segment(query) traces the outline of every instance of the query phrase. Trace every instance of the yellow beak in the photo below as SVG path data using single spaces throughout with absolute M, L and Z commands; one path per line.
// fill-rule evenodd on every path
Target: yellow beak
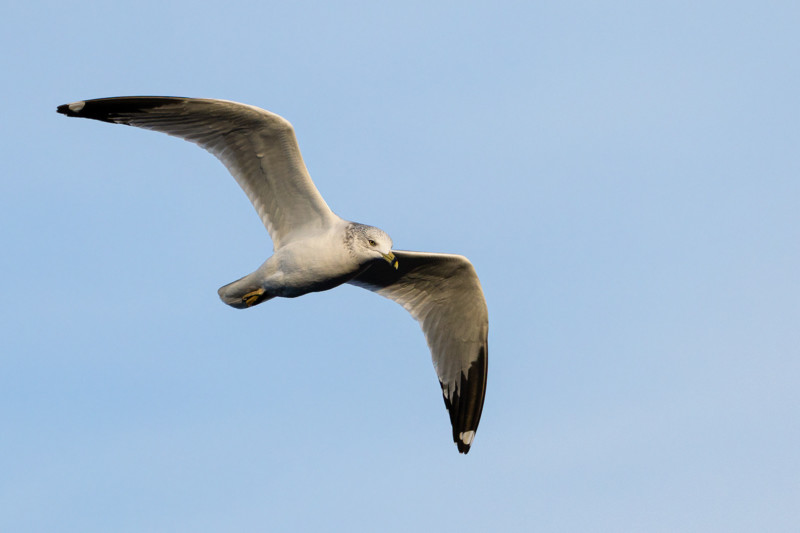
M 387 253 L 389 254 L 382 254 L 384 259 L 392 266 L 396 269 L 398 269 L 399 265 L 399 263 L 395 256 L 392 252 Z

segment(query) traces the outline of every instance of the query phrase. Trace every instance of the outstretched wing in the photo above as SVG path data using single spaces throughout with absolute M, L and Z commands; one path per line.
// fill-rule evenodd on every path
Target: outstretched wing
M 468 452 L 479 423 L 485 395 L 488 359 L 488 312 L 479 280 L 471 263 L 464 256 L 403 251 L 394 251 L 400 267 L 396 270 L 384 261 L 377 262 L 348 283 L 371 290 L 400 304 L 420 323 L 427 340 L 452 424 L 453 438 L 461 453 Z
M 82 101 L 58 106 L 58 112 L 70 116 L 81 117 L 122 124 L 163 132 L 197 144 L 221 160 L 248 196 L 269 233 L 276 249 L 293 240 L 291 235 L 328 226 L 338 218 L 329 208 L 316 188 L 304 164 L 291 124 L 280 116 L 256 107 L 229 101 L 172 97 L 117 97 Z

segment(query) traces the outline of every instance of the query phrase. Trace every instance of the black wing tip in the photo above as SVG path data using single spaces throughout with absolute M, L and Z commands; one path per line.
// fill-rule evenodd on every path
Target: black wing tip
M 469 452 L 477 430 L 481 415 L 485 397 L 488 354 L 488 347 L 485 343 L 480 349 L 478 355 L 465 376 L 462 375 L 461 382 L 457 392 L 449 398 L 444 384 L 440 382 L 443 392 L 444 402 L 450 416 L 452 428 L 453 439 L 460 453 L 465 454 Z
M 462 439 L 460 438 L 455 440 L 459 453 L 464 454 L 464 455 L 468 454 L 471 448 L 471 444 L 468 444 Z M 474 435 L 475 431 L 469 431 L 473 435 L 469 439 L 470 443 Z
M 57 106 L 57 113 L 72 117 L 88 118 L 112 123 L 125 122 L 119 119 L 123 116 L 132 115 L 185 99 L 181 97 L 144 96 L 137 96 L 133 97 L 116 97 L 77 101 L 72 103 Z
M 80 112 L 85 105 L 85 101 L 79 101 L 68 104 L 64 104 L 57 107 L 57 112 L 64 115 L 69 116 L 81 116 Z
M 460 399 L 454 398 L 454 403 L 449 400 L 445 392 L 444 397 L 444 402 L 451 419 L 453 441 L 456 445 L 459 453 L 466 454 L 470 451 L 472 442 L 476 433 L 480 415 L 476 420 L 467 427 L 463 421 L 458 420 L 459 416 L 457 413 L 458 409 L 457 405 Z
M 121 112 L 121 110 L 130 111 L 130 104 L 122 105 L 117 99 L 111 98 L 109 99 L 103 99 L 80 101 L 61 105 L 57 107 L 57 112 L 66 116 L 71 117 L 88 118 L 113 123 L 118 122 L 113 118 Z

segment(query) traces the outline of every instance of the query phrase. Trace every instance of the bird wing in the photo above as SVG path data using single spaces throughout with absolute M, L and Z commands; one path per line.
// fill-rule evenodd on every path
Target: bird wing
M 254 106 L 221 100 L 147 96 L 149 97 L 121 97 L 87 100 L 59 106 L 57 111 L 68 116 L 82 117 L 154 130 L 176 136 L 197 144 L 221 160 L 245 192 L 271 236 L 275 250 L 291 241 L 294 234 L 326 227 L 339 218 L 330 210 L 315 186 L 304 164 L 291 123 L 279 116 Z
M 430 349 L 452 425 L 454 440 L 460 452 L 468 452 L 478 426 L 485 397 L 488 357 L 488 312 L 479 280 L 471 263 L 464 256 L 403 251 L 394 251 L 400 267 L 396 270 L 384 261 L 378 261 L 349 282 L 377 293 L 400 304 L 420 323 Z

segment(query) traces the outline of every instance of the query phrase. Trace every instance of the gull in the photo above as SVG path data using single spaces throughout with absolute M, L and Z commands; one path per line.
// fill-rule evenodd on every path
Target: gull
M 469 453 L 484 405 L 488 359 L 488 313 L 482 289 L 473 265 L 462 255 L 394 250 L 392 240 L 382 229 L 342 219 L 330 209 L 315 186 L 302 159 L 293 127 L 285 118 L 257 107 L 225 100 L 174 97 L 138 96 L 86 100 L 58 106 L 58 113 L 158 131 L 193 142 L 220 159 L 249 198 L 273 241 L 273 255 L 252 273 L 217 290 L 223 302 L 235 308 L 249 308 L 277 297 L 292 298 L 312 292 L 328 290 L 346 283 L 365 288 L 402 305 L 420 324 L 428 344 L 451 422 L 453 439 L 460 453 Z

